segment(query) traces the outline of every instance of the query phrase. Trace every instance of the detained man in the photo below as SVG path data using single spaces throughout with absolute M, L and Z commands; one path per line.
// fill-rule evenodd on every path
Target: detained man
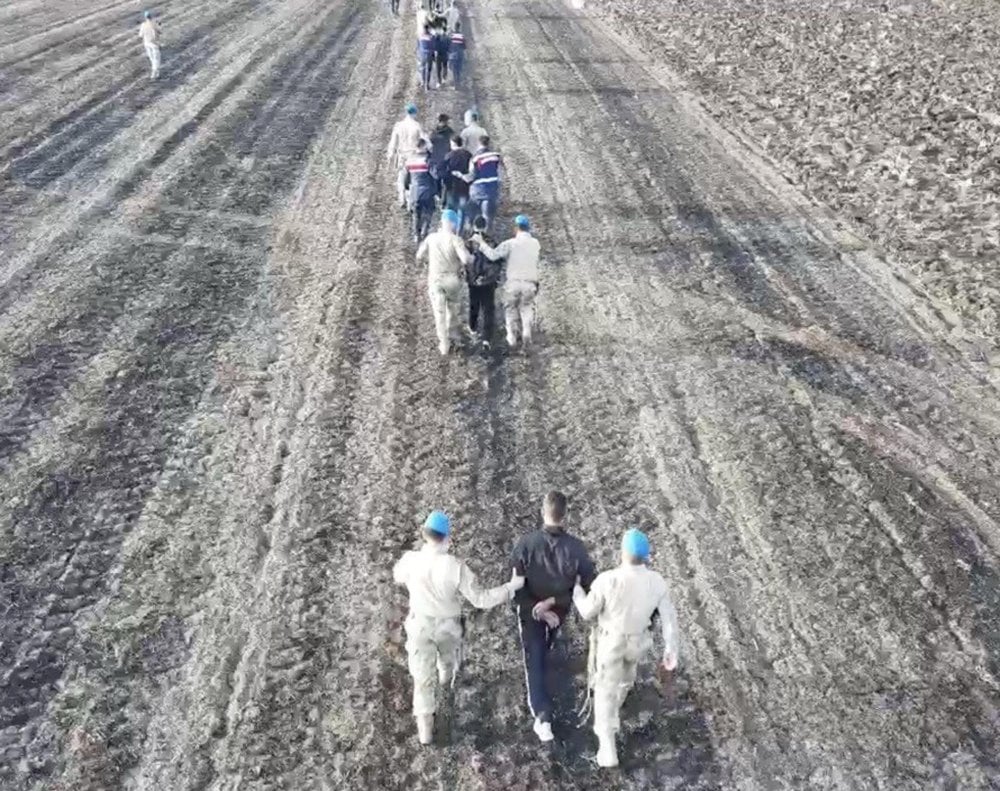
M 582 541 L 566 532 L 564 526 L 567 510 L 567 498 L 559 491 L 551 491 L 545 497 L 542 510 L 543 527 L 528 534 L 518 541 L 512 553 L 512 567 L 526 578 L 526 584 L 515 596 L 515 608 L 524 661 L 529 707 L 534 718 L 533 730 L 541 742 L 551 742 L 554 738 L 552 729 L 553 701 L 545 681 L 549 653 L 558 631 L 569 613 L 576 579 L 587 591 L 596 575 L 594 566 Z

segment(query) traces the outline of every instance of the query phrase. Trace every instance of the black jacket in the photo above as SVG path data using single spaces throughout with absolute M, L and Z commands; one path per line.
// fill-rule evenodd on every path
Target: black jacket
M 471 242 L 467 242 L 467 247 L 473 256 L 472 262 L 466 269 L 467 281 L 469 286 L 494 286 L 498 283 L 504 260 L 492 261 L 474 247 Z M 496 244 L 493 239 L 484 234 L 483 239 L 493 248 Z
M 441 179 L 448 175 L 445 163 L 450 152 L 450 142 L 455 133 L 449 125 L 438 125 L 432 133 L 430 138 L 431 146 L 431 171 L 435 178 Z
M 512 566 L 526 577 L 526 584 L 515 596 L 515 603 L 522 617 L 530 617 L 531 610 L 536 603 L 551 597 L 556 598 L 555 611 L 563 621 L 570 610 L 575 579 L 579 576 L 582 587 L 588 592 L 597 572 L 582 541 L 562 531 L 550 532 L 543 528 L 534 531 L 523 537 L 517 542 L 512 555 Z
M 464 174 L 468 172 L 472 154 L 463 148 L 450 151 L 446 159 L 447 173 L 458 172 Z M 462 197 L 469 197 L 470 184 L 463 179 L 449 176 L 447 189 L 450 195 Z

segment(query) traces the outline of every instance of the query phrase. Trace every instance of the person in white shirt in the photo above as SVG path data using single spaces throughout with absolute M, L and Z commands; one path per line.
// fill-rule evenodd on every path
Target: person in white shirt
M 417 264 L 428 260 L 428 290 L 433 313 L 440 354 L 444 356 L 448 354 L 454 337 L 458 336 L 458 322 L 461 312 L 461 303 L 465 279 L 465 269 L 474 259 L 457 233 L 460 222 L 459 216 L 454 210 L 446 209 L 441 214 L 441 230 L 430 234 L 421 242 L 416 255 Z
M 473 236 L 481 253 L 492 261 L 505 259 L 507 263 L 506 281 L 503 293 L 507 339 L 508 344 L 512 349 L 517 346 L 519 338 L 525 347 L 531 343 L 536 298 L 539 288 L 539 271 L 540 243 L 532 236 L 530 221 L 525 215 L 518 215 L 514 221 L 516 232 L 514 237 L 503 242 L 494 249 L 480 237 Z
M 460 20 L 460 13 L 455 4 L 455 0 L 449 0 L 449 4 L 445 14 L 447 22 L 447 27 L 448 33 L 454 33 L 456 29 L 456 25 Z
M 431 14 L 427 6 L 427 0 L 421 0 L 420 5 L 416 12 L 417 34 L 418 37 L 423 34 L 425 28 L 429 25 Z
M 664 645 L 662 663 L 667 672 L 677 668 L 679 650 L 677 618 L 665 578 L 647 566 L 650 550 L 648 538 L 640 530 L 630 529 L 624 533 L 621 545 L 621 566 L 597 575 L 587 594 L 578 583 L 573 592 L 574 606 L 584 620 L 596 620 L 596 646 L 592 641 L 590 663 L 591 675 L 587 682 L 593 692 L 594 714 L 594 730 L 599 742 L 597 761 L 600 767 L 618 766 L 615 738 L 620 726 L 620 709 L 636 678 L 638 662 L 647 656 L 653 645 L 651 627 L 654 614 L 659 614 Z
M 437 707 L 435 680 L 442 686 L 454 684 L 462 651 L 462 598 L 478 609 L 488 609 L 510 601 L 515 593 L 524 585 L 525 579 L 514 571 L 509 582 L 487 590 L 480 586 L 474 574 L 464 562 L 448 553 L 448 540 L 451 528 L 448 516 L 440 511 L 434 511 L 426 519 L 423 530 L 424 544 L 420 550 L 407 551 L 394 566 L 393 577 L 397 584 L 406 586 L 409 594 L 409 611 L 405 622 L 406 642 L 409 669 L 414 682 L 413 708 L 420 744 L 430 744 L 432 740 L 434 715 Z
M 465 117 L 466 125 L 460 133 L 462 139 L 463 145 L 470 153 L 475 154 L 479 148 L 481 139 L 488 136 L 486 129 L 479 125 L 480 117 L 479 112 L 475 110 L 466 111 Z
M 161 55 L 159 45 L 159 32 L 158 25 L 153 19 L 152 11 L 144 11 L 144 21 L 140 24 L 139 31 L 139 35 L 143 42 L 146 53 L 150 61 L 151 67 L 151 79 L 155 79 L 158 77 L 161 63 Z
M 407 209 L 406 178 L 406 162 L 417 153 L 419 141 L 428 137 L 416 119 L 417 107 L 412 103 L 408 103 L 405 108 L 405 117 L 394 125 L 387 151 L 387 161 L 394 165 L 397 171 L 397 196 L 401 208 Z

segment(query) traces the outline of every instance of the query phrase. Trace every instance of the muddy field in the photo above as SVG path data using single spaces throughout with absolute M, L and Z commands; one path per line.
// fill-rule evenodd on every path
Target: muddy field
M 840 222 L 874 241 L 897 261 L 914 285 L 935 298 L 953 335 L 968 337 L 997 363 L 1000 355 L 1000 4 L 973 0 L 590 0 L 587 6 L 606 14 L 615 26 L 637 38 L 651 57 L 668 64 L 704 97 L 706 110 L 724 125 L 749 136 L 797 187 L 836 209 Z
M 168 0 L 163 3 L 163 77 L 151 84 L 136 30 L 141 7 L 129 2 L 11 0 L 0 9 L 0 692 L 0 788 L 7 789 L 423 789 L 467 791 L 605 789 L 1000 789 L 1000 419 L 997 371 L 950 329 L 947 307 L 793 187 L 620 30 L 558 1 L 466 3 L 473 78 L 467 89 L 419 97 L 423 119 L 478 104 L 510 170 L 502 214 L 530 213 L 545 251 L 539 347 L 529 355 L 436 354 L 421 272 L 397 209 L 383 147 L 404 103 L 415 95 L 411 8 L 401 23 L 367 0 Z M 487 581 L 502 582 L 514 536 L 535 526 L 541 494 L 554 485 L 572 496 L 572 525 L 607 567 L 624 526 L 645 526 L 676 595 L 684 663 L 672 691 L 656 687 L 647 671 L 627 704 L 619 772 L 597 772 L 593 737 L 570 714 L 582 693 L 583 629 L 572 622 L 559 652 L 557 742 L 541 747 L 531 732 L 515 630 L 505 610 L 470 617 L 470 657 L 432 750 L 415 742 L 401 629 L 406 597 L 389 584 L 392 560 L 415 539 L 417 519 L 433 506 L 448 509 L 459 523 L 455 547 Z

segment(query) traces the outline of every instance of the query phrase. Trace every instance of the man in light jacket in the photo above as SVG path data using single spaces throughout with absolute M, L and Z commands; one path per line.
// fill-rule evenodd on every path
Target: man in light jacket
M 457 233 L 459 225 L 459 216 L 454 210 L 444 210 L 441 217 L 441 229 L 428 235 L 420 244 L 416 257 L 417 263 L 428 260 L 428 288 L 439 345 L 439 352 L 443 356 L 448 354 L 453 336 L 457 336 L 457 321 L 460 314 L 465 268 L 472 260 L 472 256 Z
M 400 207 L 405 209 L 407 205 L 406 196 L 406 161 L 411 157 L 416 154 L 420 140 L 427 137 L 417 119 L 417 108 L 414 104 L 410 103 L 405 106 L 405 117 L 394 125 L 387 151 L 387 161 L 393 164 L 397 171 L 397 194 Z
M 676 669 L 678 658 L 678 632 L 676 612 L 665 579 L 647 566 L 650 550 L 648 538 L 640 531 L 631 528 L 623 536 L 621 546 L 621 566 L 597 575 L 587 594 L 579 584 L 574 589 L 572 602 L 584 620 L 596 620 L 596 644 L 591 644 L 591 677 L 587 680 L 594 697 L 594 730 L 599 742 L 597 760 L 600 767 L 618 766 L 615 736 L 620 727 L 619 712 L 627 694 L 635 682 L 638 662 L 645 658 L 653 647 L 651 628 L 653 615 L 659 614 L 664 645 L 662 664 L 667 671 Z
M 476 608 L 488 609 L 509 601 L 524 584 L 524 577 L 514 572 L 509 582 L 490 589 L 481 588 L 474 574 L 464 562 L 448 553 L 448 540 L 451 530 L 449 517 L 441 511 L 434 511 L 427 517 L 423 527 L 424 546 L 419 550 L 406 552 L 394 566 L 393 577 L 397 584 L 406 586 L 409 594 L 409 612 L 405 622 L 406 642 L 409 669 L 414 682 L 413 708 L 420 744 L 431 744 L 436 706 L 436 681 L 443 687 L 454 683 L 461 654 L 463 636 L 461 619 L 463 598 Z
M 508 346 L 514 349 L 518 343 L 518 335 L 526 347 L 531 341 L 536 298 L 539 287 L 539 271 L 540 243 L 532 236 L 530 221 L 525 215 L 518 215 L 514 221 L 516 232 L 514 237 L 503 242 L 495 248 L 486 243 L 481 237 L 473 237 L 479 246 L 479 250 L 489 259 L 494 261 L 507 259 L 507 275 L 503 296 Z

